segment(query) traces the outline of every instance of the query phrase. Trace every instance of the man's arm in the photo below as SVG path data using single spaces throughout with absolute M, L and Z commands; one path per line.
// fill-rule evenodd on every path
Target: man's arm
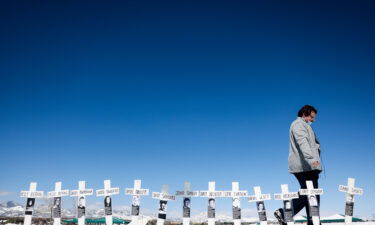
M 308 142 L 308 135 L 307 130 L 302 126 L 304 125 L 296 123 L 292 128 L 292 132 L 295 139 L 304 157 L 309 164 L 314 168 L 318 167 L 320 164 L 320 163 L 317 158 L 316 160 L 314 157 L 312 151 Z

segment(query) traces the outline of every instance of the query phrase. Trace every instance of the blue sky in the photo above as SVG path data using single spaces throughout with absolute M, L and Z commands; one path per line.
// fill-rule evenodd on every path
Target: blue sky
M 169 184 L 171 190 L 181 189 L 185 180 L 191 181 L 193 189 L 206 190 L 208 181 L 215 180 L 220 191 L 230 189 L 231 181 L 239 181 L 242 189 L 252 190 L 252 186 L 261 185 L 265 192 L 275 193 L 280 191 L 280 184 L 289 183 L 291 191 L 298 188 L 295 178 L 287 172 L 288 134 L 290 123 L 295 119 L 298 109 L 305 104 L 314 105 L 318 110 L 317 122 L 313 126 L 321 143 L 326 176 L 319 180 L 326 193 L 322 199 L 322 209 L 326 214 L 343 212 L 345 196 L 337 191 L 338 184 L 345 184 L 348 177 L 357 178 L 357 185 L 365 189 L 365 196 L 358 198 L 354 215 L 371 217 L 374 213 L 375 183 L 373 178 L 375 136 L 373 130 L 375 123 L 371 113 L 375 110 L 374 45 L 375 31 L 374 4 L 368 1 L 313 2 L 289 1 L 285 2 L 263 1 L 165 1 L 161 2 L 131 1 L 103 1 L 25 2 L 11 1 L 1 7 L 0 66 L 0 149 L 2 157 L 0 191 L 12 193 L 0 197 L 1 201 L 11 200 L 21 201 L 17 192 L 28 188 L 29 181 L 37 181 L 41 190 L 50 191 L 55 181 L 62 181 L 65 188 L 76 189 L 78 180 L 84 179 L 95 189 L 101 188 L 104 179 L 111 178 L 114 186 L 131 187 L 134 179 L 139 178 L 153 191 L 159 191 L 164 183 Z M 230 210 L 229 200 L 221 200 L 217 203 L 219 210 Z M 144 197 L 144 207 L 156 209 L 156 201 Z M 130 198 L 123 195 L 114 198 L 119 204 L 129 204 Z M 205 200 L 197 199 L 196 210 L 206 210 Z M 270 211 L 279 206 L 279 202 L 273 201 L 267 204 Z M 171 203 L 170 208 L 179 210 L 180 203 Z M 248 203 L 242 203 L 244 208 L 255 207 Z M 93 196 L 90 201 L 102 201 Z

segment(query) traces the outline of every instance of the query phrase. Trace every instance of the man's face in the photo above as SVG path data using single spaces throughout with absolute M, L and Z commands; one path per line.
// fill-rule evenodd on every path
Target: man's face
M 84 204 L 84 198 L 80 198 L 79 201 L 79 206 L 83 206 Z
M 211 199 L 209 202 L 209 206 L 212 208 L 215 208 L 215 200 Z
M 308 122 L 315 122 L 316 114 L 316 113 L 312 111 L 309 116 L 304 116 L 305 121 Z

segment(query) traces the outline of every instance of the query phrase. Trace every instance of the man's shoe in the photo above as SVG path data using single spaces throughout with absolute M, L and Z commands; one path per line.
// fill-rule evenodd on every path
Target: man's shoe
M 284 213 L 282 208 L 277 209 L 274 213 L 275 218 L 276 218 L 280 224 L 281 225 L 287 225 L 287 224 L 284 219 Z

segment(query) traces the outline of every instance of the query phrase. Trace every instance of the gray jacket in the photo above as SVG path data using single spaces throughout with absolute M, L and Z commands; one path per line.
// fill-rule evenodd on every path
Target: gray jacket
M 312 168 L 311 164 L 316 161 L 321 163 L 320 156 L 320 145 L 311 126 L 300 117 L 299 117 L 290 125 L 290 141 L 289 150 L 288 165 L 290 173 L 296 173 L 309 171 L 314 170 L 322 170 L 321 164 L 320 166 Z

